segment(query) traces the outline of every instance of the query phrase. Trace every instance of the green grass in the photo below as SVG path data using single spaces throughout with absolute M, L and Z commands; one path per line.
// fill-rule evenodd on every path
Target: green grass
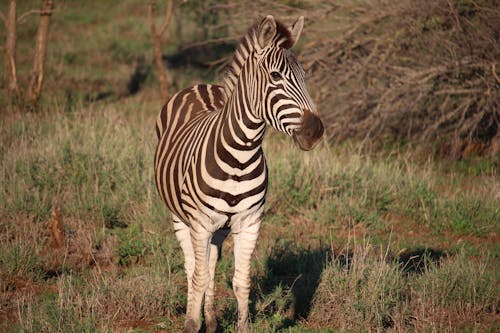
M 481 322 L 484 308 L 497 308 L 498 292 L 494 272 L 485 270 L 487 263 L 471 262 L 462 251 L 453 257 L 436 260 L 426 256 L 422 258 L 422 265 L 420 270 L 405 274 L 398 263 L 392 261 L 383 253 L 377 257 L 373 255 L 373 250 L 368 244 L 354 247 L 348 256 L 339 256 L 328 265 L 323 272 L 322 278 L 314 299 L 310 318 L 317 326 L 328 325 L 350 331 L 377 330 L 416 331 L 469 329 L 474 330 L 493 329 L 495 324 Z M 454 323 L 449 322 L 450 317 L 454 318 Z
M 490 195 L 499 184 L 495 174 L 472 175 L 468 172 L 455 172 L 451 178 L 440 161 L 422 162 L 403 151 L 397 159 L 353 153 L 350 146 L 334 148 L 324 146 L 310 153 L 287 148 L 293 143 L 271 132 L 265 144 L 270 170 L 270 188 L 264 223 L 253 263 L 252 318 L 254 330 L 265 332 L 301 332 L 370 327 L 375 330 L 390 327 L 412 330 L 446 328 L 444 317 L 461 312 L 467 316 L 456 324 L 471 329 L 493 325 L 488 318 L 496 311 L 498 293 L 495 278 L 498 249 L 492 237 L 498 234 L 498 201 Z M 152 159 L 155 141 L 152 126 L 156 114 L 150 105 L 130 99 L 119 112 L 114 104 L 97 104 L 68 113 L 61 110 L 9 120 L 2 133 L 1 184 L 1 252 L 2 291 L 8 311 L 22 314 L 7 325 L 16 331 L 67 331 L 120 330 L 126 327 L 165 327 L 176 330 L 182 327 L 186 288 L 182 256 L 170 226 L 168 214 L 159 199 L 153 184 Z M 235 303 L 231 288 L 233 266 L 232 249 L 228 243 L 218 264 L 217 287 L 223 296 L 217 299 L 220 326 L 231 332 L 235 319 Z M 67 250 L 51 250 L 48 224 L 53 197 L 59 197 L 65 225 Z M 418 248 L 427 248 L 423 253 L 444 253 L 448 256 L 418 264 L 420 272 L 408 275 L 397 260 L 404 253 L 420 253 Z M 427 324 L 415 323 L 413 317 L 425 316 Z M 420 312 L 426 307 L 434 309 L 440 316 L 432 317 L 431 311 Z M 456 240 L 464 238 L 468 241 L 457 246 Z M 465 194 L 462 189 L 465 183 L 471 188 Z M 330 307 L 330 301 L 335 301 L 335 312 Z M 484 179 L 475 185 L 473 177 Z
M 65 209 L 71 210 L 77 217 L 99 216 L 107 224 L 123 225 L 127 218 L 124 211 L 128 202 L 147 199 L 147 192 L 154 190 L 149 182 L 152 171 L 146 167 L 151 151 L 146 150 L 139 143 L 144 140 L 132 129 L 125 130 L 120 124 L 110 121 L 104 126 L 100 120 L 91 115 L 82 118 L 82 114 L 73 114 L 56 121 L 42 118 L 40 126 L 34 128 L 30 126 L 13 125 L 11 131 L 4 132 L 3 138 L 7 142 L 18 136 L 22 139 L 15 143 L 10 150 L 3 153 L 3 168 L 11 171 L 4 173 L 4 189 L 0 195 L 3 208 L 6 212 L 24 211 L 33 214 L 36 220 L 42 220 L 47 218 L 52 200 L 55 196 L 64 197 Z M 129 140 L 137 144 L 122 145 Z

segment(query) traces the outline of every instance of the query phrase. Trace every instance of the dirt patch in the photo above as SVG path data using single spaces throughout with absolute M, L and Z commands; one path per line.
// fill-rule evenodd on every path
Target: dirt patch
M 412 244 L 439 248 L 440 249 L 449 249 L 454 247 L 458 244 L 463 244 L 468 243 L 474 245 L 488 244 L 492 245 L 500 243 L 500 234 L 493 232 L 489 233 L 483 236 L 477 236 L 470 234 L 464 235 L 460 235 L 450 232 L 437 232 L 433 230 L 431 226 L 424 224 L 418 223 L 406 217 L 395 214 L 391 214 L 387 216 L 388 229 L 390 229 L 394 240 L 411 241 Z M 380 231 L 379 234 L 383 235 Z
M 129 319 L 123 320 L 118 321 L 114 327 L 115 332 L 127 332 L 133 330 L 140 330 L 150 332 L 165 332 L 165 329 L 160 326 L 158 321 L 152 321 L 144 319 Z

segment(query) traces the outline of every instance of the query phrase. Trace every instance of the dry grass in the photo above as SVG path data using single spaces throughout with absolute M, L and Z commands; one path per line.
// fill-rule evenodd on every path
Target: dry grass
M 493 279 L 498 239 L 498 198 L 489 194 L 498 192 L 498 181 L 494 166 L 487 159 L 463 169 L 438 161 L 421 162 L 409 151 L 377 155 L 354 153 L 358 148 L 351 146 L 332 148 L 325 144 L 316 151 L 306 154 L 288 148 L 292 143 L 281 135 L 269 133 L 265 146 L 270 168 L 270 187 L 265 220 L 253 266 L 253 326 L 257 331 L 276 332 L 288 329 L 298 330 L 334 327 L 356 330 L 366 324 L 374 330 L 388 326 L 402 330 L 473 328 L 489 327 L 498 303 Z M 182 327 L 186 286 L 180 253 L 162 204 L 155 194 L 150 165 L 155 134 L 147 130 L 154 121 L 149 104 L 141 104 L 142 95 L 123 104 L 124 109 L 137 105 L 137 113 L 119 111 L 114 104 L 91 107 L 75 114 L 61 111 L 10 120 L 2 135 L 1 196 L 0 219 L 1 316 L 8 330 L 29 331 L 124 331 L 130 328 L 176 330 Z M 230 284 L 233 268 L 231 242 L 228 242 L 218 266 L 217 290 L 220 325 L 224 330 L 231 330 L 234 322 L 235 306 Z M 397 262 L 419 247 L 447 253 L 449 258 L 418 275 L 408 275 Z M 65 246 L 54 249 L 50 228 L 52 199 L 59 198 Z M 449 277 L 456 277 L 453 293 L 442 293 L 444 281 L 450 281 Z M 464 320 L 446 323 L 444 319 L 461 313 Z M 40 146 L 32 145 L 36 137 Z M 388 251 L 372 251 L 381 247 Z
M 433 258 L 430 254 L 421 256 L 419 269 L 408 271 L 399 263 L 388 256 L 389 251 L 376 251 L 368 244 L 354 246 L 335 258 L 324 270 L 321 281 L 316 292 L 310 315 L 307 319 L 312 327 L 334 327 L 348 331 L 381 331 L 388 330 L 400 332 L 414 331 L 419 332 L 433 331 L 442 332 L 451 332 L 466 328 L 476 331 L 488 331 L 495 328 L 494 314 L 498 311 L 498 297 L 496 296 L 495 277 L 492 273 L 486 271 L 483 263 L 470 262 L 461 252 L 454 258 L 445 257 Z

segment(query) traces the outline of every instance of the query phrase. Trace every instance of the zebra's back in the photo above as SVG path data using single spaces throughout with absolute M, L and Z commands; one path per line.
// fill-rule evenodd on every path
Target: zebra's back
M 176 131 L 178 127 L 187 125 L 205 113 L 220 109 L 226 101 L 226 97 L 222 86 L 214 85 L 199 84 L 194 86 L 183 89 L 172 96 L 159 113 L 156 124 L 156 134 L 159 141 L 166 131 L 172 132 Z

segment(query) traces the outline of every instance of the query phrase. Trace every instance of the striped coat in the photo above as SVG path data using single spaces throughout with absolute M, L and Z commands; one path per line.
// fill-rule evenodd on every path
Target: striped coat
M 224 86 L 200 84 L 180 91 L 168 101 L 159 114 L 156 125 L 158 144 L 155 156 L 155 180 L 161 197 L 173 215 L 174 229 L 184 254 L 188 285 L 188 301 L 185 328 L 185 332 L 197 332 L 201 325 L 200 316 L 203 298 L 207 332 L 213 332 L 216 328 L 215 312 L 213 305 L 215 266 L 221 243 L 230 232 L 234 239 L 235 271 L 233 279 L 233 287 L 238 303 L 238 332 L 249 331 L 248 300 L 250 288 L 250 259 L 257 240 L 267 188 L 267 168 L 262 146 L 266 125 L 270 125 L 292 137 L 299 147 L 305 150 L 312 149 L 323 134 L 323 126 L 307 91 L 305 83 L 304 72 L 289 49 L 298 39 L 303 26 L 302 16 L 290 29 L 269 15 L 255 24 L 243 38 L 229 67 Z

